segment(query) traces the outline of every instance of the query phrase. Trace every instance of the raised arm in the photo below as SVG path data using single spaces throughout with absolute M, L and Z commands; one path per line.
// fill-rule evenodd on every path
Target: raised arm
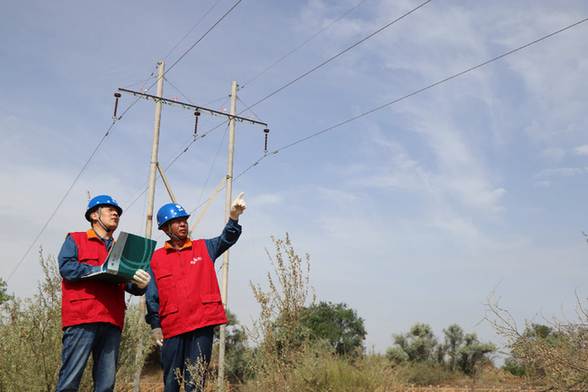
M 214 261 L 228 249 L 236 243 L 242 231 L 242 227 L 237 221 L 230 218 L 225 226 L 223 231 L 220 236 L 210 239 L 205 240 L 207 248 L 210 258 Z
M 236 243 L 242 231 L 242 227 L 238 222 L 239 217 L 247 207 L 244 199 L 243 198 L 244 194 L 242 191 L 231 205 L 230 217 L 220 236 L 206 240 L 206 245 L 210 258 L 214 261 L 223 253 Z

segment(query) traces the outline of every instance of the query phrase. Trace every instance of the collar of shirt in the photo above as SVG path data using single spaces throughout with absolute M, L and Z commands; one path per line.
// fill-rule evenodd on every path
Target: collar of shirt
M 112 245 L 114 241 L 113 237 L 109 238 L 103 238 L 98 235 L 93 229 L 89 229 L 86 233 L 88 239 L 96 239 L 104 243 L 107 249 L 109 250 Z
M 166 241 L 164 245 L 164 248 L 167 250 L 181 250 L 188 249 L 192 247 L 192 240 L 188 237 L 185 241 L 183 245 L 178 249 L 173 246 L 171 240 Z

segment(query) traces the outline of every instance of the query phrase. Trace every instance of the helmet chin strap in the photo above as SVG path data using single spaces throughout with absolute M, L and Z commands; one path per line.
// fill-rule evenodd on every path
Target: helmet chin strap
M 100 217 L 101 215 L 101 208 L 103 207 L 98 207 L 98 213 L 99 213 L 97 221 L 102 228 L 108 233 L 109 233 L 113 230 L 109 228 L 102 222 L 102 221 Z
M 179 237 L 172 233 L 171 226 L 168 222 L 167 226 L 167 230 L 163 231 L 170 237 L 171 240 L 182 241 Z

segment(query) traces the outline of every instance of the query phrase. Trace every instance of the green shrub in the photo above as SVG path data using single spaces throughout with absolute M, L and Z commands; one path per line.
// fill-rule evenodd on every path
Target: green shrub
M 39 258 L 43 274 L 36 294 L 30 298 L 13 298 L 0 305 L 0 391 L 45 391 L 50 392 L 55 390 L 61 363 L 62 334 L 61 325 L 61 278 L 59 274 L 56 260 L 52 257 L 45 257 L 40 250 Z M 122 335 L 117 374 L 117 390 L 126 390 L 138 366 L 142 366 L 145 357 L 150 347 L 146 343 L 142 354 L 137 358 L 135 349 L 139 340 L 149 342 L 149 331 L 138 306 L 130 306 L 127 311 L 125 328 Z M 90 358 L 80 386 L 81 391 L 91 390 L 91 370 L 92 362 Z
M 578 311 L 579 319 L 573 322 L 562 323 L 555 320 L 548 326 L 531 323 L 527 323 L 522 331 L 508 311 L 502 308 L 495 302 L 491 302 L 487 305 L 491 317 L 488 318 L 499 334 L 506 338 L 510 349 L 513 360 L 507 364 L 506 370 L 510 371 L 514 374 L 524 374 L 533 383 L 544 386 L 545 390 L 560 391 L 588 391 L 588 313 L 585 307 L 586 303 L 578 299 Z
M 448 384 L 456 378 L 456 374 L 448 370 L 443 366 L 432 362 L 413 362 L 402 365 L 397 368 L 397 376 L 399 381 L 404 384 L 412 384 L 424 386 L 433 385 Z

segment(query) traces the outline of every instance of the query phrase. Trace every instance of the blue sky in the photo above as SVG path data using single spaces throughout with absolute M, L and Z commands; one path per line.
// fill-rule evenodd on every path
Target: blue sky
M 270 266 L 264 248 L 271 249 L 270 236 L 289 232 L 297 250 L 311 254 L 311 280 L 320 300 L 348 303 L 367 322 L 367 346 L 381 352 L 392 343 L 391 334 L 403 332 L 416 321 L 431 323 L 438 334 L 453 321 L 491 341 L 500 340 L 483 320 L 486 299 L 494 292 L 517 319 L 575 318 L 575 294 L 587 296 L 587 245 L 581 230 L 588 230 L 584 204 L 587 198 L 588 140 L 586 111 L 588 84 L 588 27 L 586 23 L 514 55 L 265 159 L 235 184 L 235 191 L 244 191 L 250 207 L 242 219 L 244 234 L 232 253 L 229 300 L 230 307 L 246 325 L 258 313 L 248 282 L 262 283 Z M 57 4 L 38 1 L 6 4 L 2 13 L 0 54 L 4 71 L 0 75 L 0 155 L 2 190 L 0 213 L 4 226 L 0 240 L 4 255 L 0 276 L 6 277 L 18 262 L 111 122 L 114 89 L 121 87 L 139 89 L 156 64 L 201 17 L 214 1 L 194 2 L 61 2 Z M 255 114 L 271 125 L 270 148 L 275 148 L 418 89 L 588 16 L 588 5 L 581 1 L 496 1 L 492 2 L 434 1 L 390 28 L 256 107 Z M 166 76 L 194 102 L 225 108 L 232 79 L 242 84 L 360 1 L 244 1 Z M 88 194 L 111 193 L 126 208 L 120 230 L 144 233 L 145 197 L 128 209 L 129 203 L 142 191 L 147 179 L 153 121 L 153 104 L 141 100 L 114 128 L 38 242 L 48 254 L 57 254 L 66 232 L 85 229 L 83 213 Z M 304 47 L 239 92 L 241 109 L 419 4 L 414 1 L 368 0 Z M 180 202 L 191 210 L 211 192 L 223 176 L 226 163 L 223 127 L 193 145 L 167 172 Z M 162 119 L 160 159 L 165 166 L 192 137 L 193 113 L 165 106 Z M 235 172 L 239 172 L 264 153 L 261 128 L 238 124 Z M 9 289 L 22 296 L 33 294 L 40 273 L 35 247 L 9 282 Z M 222 0 L 185 41 L 165 61 L 170 64 L 233 4 Z M 223 226 L 223 198 L 219 197 L 196 232 L 201 237 L 217 236 Z M 202 115 L 199 129 L 206 130 L 217 124 L 219 119 Z M 167 201 L 165 191 L 158 182 L 156 206 Z M 165 84 L 164 95 L 184 99 L 170 84 Z M 125 95 L 121 103 L 123 109 L 133 100 Z

